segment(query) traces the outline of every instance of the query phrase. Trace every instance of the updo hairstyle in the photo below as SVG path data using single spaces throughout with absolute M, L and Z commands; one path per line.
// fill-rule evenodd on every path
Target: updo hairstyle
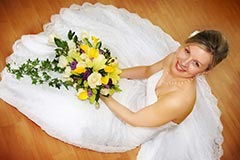
M 223 36 L 221 32 L 214 30 L 204 30 L 188 38 L 185 43 L 187 44 L 190 43 L 195 43 L 199 44 L 199 48 L 200 47 L 213 55 L 212 63 L 211 63 L 207 69 L 208 70 L 212 69 L 214 67 L 227 57 L 229 48 L 228 43 L 224 36 Z

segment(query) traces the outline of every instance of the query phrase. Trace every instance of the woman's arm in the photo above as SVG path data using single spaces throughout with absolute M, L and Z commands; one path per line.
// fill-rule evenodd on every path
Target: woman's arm
M 183 113 L 183 108 L 187 108 L 182 106 L 188 105 L 181 101 L 180 98 L 176 98 L 176 95 L 172 94 L 174 95 L 167 95 L 167 96 L 160 99 L 155 103 L 140 110 L 141 111 L 133 112 L 115 100 L 114 98 L 110 97 L 100 97 L 103 101 L 116 116 L 132 126 L 141 127 L 157 127 L 162 125 L 170 121 L 173 121 Z M 175 99 L 174 101 L 171 99 Z
M 101 96 L 102 101 L 104 102 L 115 115 L 127 123 L 133 126 L 150 127 L 154 127 L 162 125 L 168 122 L 176 119 L 181 113 L 183 104 L 186 105 L 185 101 L 183 103 L 179 101 L 179 96 L 169 94 L 164 96 L 155 103 L 149 106 L 148 106 L 137 112 L 133 112 L 121 104 L 111 97 L 106 98 L 108 97 Z M 167 56 L 167 57 L 160 61 L 149 66 L 142 66 L 125 69 L 123 69 L 123 71 L 120 76 L 123 78 L 138 79 L 143 78 L 147 78 L 153 74 L 154 73 L 160 70 L 166 65 L 169 63 L 173 54 L 171 54 Z
M 122 69 L 122 73 L 120 75 L 121 78 L 136 79 L 144 79 L 149 77 L 156 72 L 162 69 L 166 62 L 167 61 L 168 61 L 171 54 L 168 56 L 164 58 L 164 59 L 153 64 L 148 66 L 142 66 L 134 67 L 130 68 Z

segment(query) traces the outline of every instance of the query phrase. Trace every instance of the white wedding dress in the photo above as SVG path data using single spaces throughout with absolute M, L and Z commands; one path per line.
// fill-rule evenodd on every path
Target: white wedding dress
M 1 74 L 2 78 L 0 85 L 0 98 L 13 106 L 42 128 L 46 132 L 50 135 L 72 145 L 103 152 L 123 152 L 142 145 L 137 158 L 139 160 L 215 160 L 220 159 L 223 151 L 221 146 L 223 141 L 222 133 L 222 125 L 220 119 L 220 112 L 217 106 L 217 102 L 210 89 L 205 79 L 201 76 L 197 78 L 197 100 L 193 111 L 180 125 L 170 122 L 158 128 L 147 128 L 133 127 L 116 118 L 112 112 L 100 100 L 100 109 L 95 109 L 94 105 L 90 105 L 88 101 L 81 101 L 76 97 L 76 93 L 73 89 L 67 90 L 63 88 L 59 90 L 55 88 L 51 88 L 46 85 L 32 85 L 30 79 L 26 77 L 20 80 L 16 80 L 14 75 L 8 73 L 5 67 Z M 140 18 L 138 15 L 130 13 L 124 9 L 118 9 L 110 5 L 106 6 L 98 3 L 94 5 L 85 2 L 82 6 L 77 5 L 73 5 L 69 8 L 61 9 L 60 15 L 52 15 L 50 23 L 46 24 L 43 32 L 35 35 L 23 35 L 20 40 L 16 41 L 13 47 L 14 52 L 7 58 L 7 62 L 18 65 L 24 62 L 29 58 L 33 59 L 37 58 L 41 59 L 54 58 L 54 47 L 48 43 L 48 38 L 51 33 L 54 33 L 65 39 L 70 29 L 80 35 L 84 31 L 88 31 L 90 34 L 100 38 L 105 46 L 110 49 L 113 55 L 118 57 L 120 64 L 120 68 L 151 64 L 161 59 L 171 52 L 175 51 L 179 44 L 158 27 L 151 24 L 148 20 Z M 136 111 L 151 103 L 155 102 L 157 98 L 154 91 L 156 84 L 162 73 L 161 71 L 151 76 L 148 80 L 134 80 L 120 79 L 120 85 L 122 92 L 114 94 L 114 98 L 133 111 Z

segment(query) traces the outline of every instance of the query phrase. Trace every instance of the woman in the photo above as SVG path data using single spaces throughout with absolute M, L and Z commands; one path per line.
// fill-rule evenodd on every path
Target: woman
M 52 16 L 52 21 L 44 26 L 44 32 L 34 35 L 25 35 L 15 43 L 13 47 L 14 53 L 7 58 L 8 63 L 19 65 L 29 59 L 52 59 L 55 54 L 53 46 L 48 44 L 48 38 L 53 32 L 64 39 L 70 29 L 81 35 L 82 30 L 87 30 L 93 35 L 98 36 L 119 60 L 121 68 L 128 68 L 136 66 L 154 64 L 147 67 L 137 67 L 129 69 L 124 69 L 121 75 L 120 86 L 123 91 L 108 98 L 102 97 L 103 101 L 107 104 L 114 114 L 100 100 L 100 107 L 97 111 L 92 105 L 85 101 L 81 101 L 76 98 L 76 92 L 72 90 L 68 91 L 63 88 L 58 90 L 45 85 L 32 85 L 30 79 L 24 78 L 19 81 L 5 69 L 1 73 L 2 79 L 0 83 L 0 98 L 15 107 L 50 135 L 63 141 L 77 146 L 103 152 L 121 152 L 129 150 L 141 145 L 138 159 L 150 160 L 157 159 L 178 159 L 182 160 L 193 159 L 218 159 L 221 155 L 221 147 L 222 141 L 220 116 L 216 101 L 209 88 L 203 76 L 196 75 L 207 71 L 220 61 L 218 57 L 219 47 L 215 48 L 218 43 L 214 40 L 222 40 L 220 32 L 210 31 L 204 31 L 187 40 L 186 44 L 178 49 L 176 53 L 168 55 L 179 47 L 179 43 L 175 41 L 158 27 L 154 26 L 147 20 L 125 10 L 99 4 L 92 5 L 86 2 L 82 6 L 76 5 L 61 10 L 60 14 Z M 206 38 L 212 38 L 212 36 L 220 39 L 207 40 Z M 134 80 L 138 78 L 148 78 L 147 80 Z M 215 42 L 206 46 L 206 42 Z M 216 142 L 216 138 L 221 139 Z
M 133 112 L 126 108 L 111 97 L 107 98 L 102 96 L 102 99 L 116 116 L 133 126 L 146 127 L 155 127 L 160 126 L 170 121 L 179 124 L 189 115 L 193 108 L 196 97 L 196 76 L 207 72 L 227 57 L 228 49 L 228 44 L 226 40 L 219 31 L 212 30 L 205 30 L 187 39 L 185 45 L 179 47 L 177 51 L 171 54 L 162 60 L 152 65 L 124 69 L 121 75 L 122 78 L 137 79 L 148 78 L 153 74 L 162 70 L 163 74 L 155 86 L 155 93 L 157 97 L 157 101 L 137 112 Z

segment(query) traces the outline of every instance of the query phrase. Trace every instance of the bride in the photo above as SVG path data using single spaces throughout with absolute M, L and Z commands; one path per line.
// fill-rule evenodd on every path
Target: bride
M 83 6 L 73 5 L 69 8 L 62 9 L 59 15 L 52 16 L 50 23 L 44 26 L 44 32 L 34 35 L 25 35 L 14 44 L 14 53 L 8 57 L 7 62 L 11 64 L 20 65 L 28 59 L 52 59 L 54 54 L 54 47 L 48 44 L 48 36 L 54 33 L 65 39 L 66 33 L 71 29 L 80 35 L 83 31 L 87 31 L 91 34 L 98 36 L 119 60 L 120 68 L 124 68 L 119 82 L 122 92 L 116 93 L 110 98 L 101 97 L 100 107 L 97 111 L 89 102 L 77 100 L 75 91 L 71 90 L 50 88 L 46 85 L 32 85 L 30 79 L 24 78 L 19 81 L 12 74 L 8 73 L 6 68 L 1 72 L 2 79 L 0 83 L 0 98 L 15 107 L 22 113 L 41 127 L 48 134 L 65 142 L 73 145 L 102 152 L 123 152 L 142 145 L 137 158 L 141 160 L 153 159 L 170 160 L 178 159 L 183 160 L 219 159 L 222 154 L 222 125 L 220 121 L 220 113 L 217 107 L 217 102 L 202 74 L 208 71 L 225 58 L 228 50 L 226 41 L 220 32 L 211 30 L 203 31 L 187 39 L 185 44 L 181 45 L 164 32 L 160 28 L 153 25 L 147 20 L 125 10 L 99 4 L 92 5 L 86 2 Z
M 144 78 L 148 78 L 157 72 L 161 71 L 163 72 L 161 78 L 155 77 L 157 83 L 152 83 L 153 88 L 151 88 L 150 92 L 154 92 L 149 95 L 152 97 L 157 97 L 153 104 L 147 104 L 148 106 L 141 110 L 136 112 L 135 113 L 123 106 L 112 98 L 107 98 L 103 96 L 102 99 L 115 114 L 121 119 L 133 126 L 146 127 L 154 127 L 161 126 L 169 121 L 179 124 L 188 116 L 193 109 L 196 97 L 196 83 L 195 79 L 198 74 L 202 74 L 208 71 L 223 60 L 227 56 L 228 48 L 227 42 L 220 32 L 212 30 L 205 30 L 187 39 L 185 44 L 179 47 L 176 52 L 171 54 L 162 60 L 150 66 L 143 66 L 126 69 L 124 69 L 121 75 L 122 78 L 138 78 L 136 79 Z

